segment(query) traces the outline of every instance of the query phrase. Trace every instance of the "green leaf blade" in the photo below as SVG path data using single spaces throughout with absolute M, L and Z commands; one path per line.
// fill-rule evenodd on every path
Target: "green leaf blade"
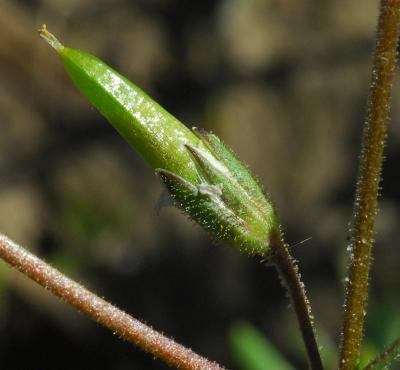
M 229 337 L 232 350 L 236 360 L 242 370 L 295 370 L 282 356 L 276 348 L 255 327 L 249 323 L 245 322 L 237 322 L 232 326 Z

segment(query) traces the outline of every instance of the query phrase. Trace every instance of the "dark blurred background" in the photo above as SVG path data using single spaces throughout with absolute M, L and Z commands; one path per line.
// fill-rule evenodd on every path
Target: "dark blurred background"
M 378 0 L 351 1 L 341 0 L 218 0 L 189 1 L 167 0 L 28 0 L 22 1 L 0 0 L 0 230 L 112 302 L 194 350 L 234 369 L 239 369 L 229 341 L 230 328 L 239 319 L 253 323 L 298 369 L 306 368 L 305 357 L 295 318 L 275 271 L 225 246 L 213 246 L 208 236 L 172 207 L 156 208 L 164 188 L 142 160 L 71 85 L 55 53 L 37 36 L 36 29 L 43 23 L 66 44 L 97 55 L 140 86 L 188 126 L 201 126 L 218 134 L 258 176 L 275 203 L 290 245 L 311 237 L 309 241 L 292 248 L 308 290 L 328 367 L 334 366 L 342 316 L 343 284 L 346 268 L 347 225 L 351 215 L 360 138 L 369 81 Z M 111 333 L 82 316 L 0 262 L 0 369 L 166 369 L 165 365 L 114 337 Z M 388 344 L 389 339 L 400 332 L 399 218 L 400 104 L 400 84 L 397 76 L 386 156 L 369 307 L 366 348 L 373 352 Z

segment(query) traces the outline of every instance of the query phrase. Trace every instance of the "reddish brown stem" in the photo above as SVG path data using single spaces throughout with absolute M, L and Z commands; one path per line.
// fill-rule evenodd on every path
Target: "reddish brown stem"
M 297 318 L 310 363 L 311 369 L 316 370 L 322 370 L 323 366 L 318 347 L 314 330 L 310 304 L 305 292 L 304 285 L 301 281 L 299 272 L 294 260 L 290 254 L 288 248 L 283 239 L 283 235 L 279 229 L 275 229 L 271 234 L 270 241 L 271 248 L 267 258 L 277 269 L 280 275 L 283 284 L 287 289 L 290 295 Z
M 364 370 L 369 370 L 388 369 L 391 363 L 396 360 L 396 357 L 399 356 L 400 352 L 400 338 L 399 338 L 393 342 L 384 352 L 379 355 L 364 368 Z
M 212 370 L 223 369 L 221 366 L 204 358 L 161 334 L 87 290 L 82 286 L 67 277 L 0 233 L 0 258 L 36 282 L 92 319 L 107 327 L 114 333 L 160 359 L 169 365 L 181 369 L 208 369 Z
M 360 353 L 368 294 L 368 286 L 371 261 L 371 250 L 373 242 L 373 234 L 374 222 L 377 211 L 377 200 L 385 141 L 387 133 L 387 119 L 389 111 L 392 83 L 397 55 L 396 51 L 399 33 L 400 11 L 400 0 L 381 0 L 377 34 L 377 42 L 374 57 L 371 86 L 367 106 L 367 117 L 365 122 L 357 188 L 354 206 L 351 236 L 351 258 L 346 288 L 345 309 L 341 348 L 340 369 L 345 370 L 353 370 L 357 363 Z

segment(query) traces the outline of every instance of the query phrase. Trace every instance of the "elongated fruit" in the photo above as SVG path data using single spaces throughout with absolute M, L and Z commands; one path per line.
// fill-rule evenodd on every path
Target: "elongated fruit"
M 258 183 L 247 170 L 214 134 L 196 129 L 190 130 L 131 82 L 94 56 L 76 49 L 65 47 L 43 25 L 39 33 L 58 53 L 67 72 L 76 86 L 130 144 L 155 170 L 165 184 L 176 204 L 189 216 L 212 234 L 215 240 L 228 242 L 242 251 L 252 254 L 266 255 L 269 250 L 269 238 L 272 230 L 277 227 L 276 218 L 272 205 Z

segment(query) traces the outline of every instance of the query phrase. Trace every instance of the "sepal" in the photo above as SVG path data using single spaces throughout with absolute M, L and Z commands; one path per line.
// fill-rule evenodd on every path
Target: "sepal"
M 241 250 L 251 254 L 263 254 L 267 246 L 263 240 L 255 240 L 250 230 L 248 223 L 233 212 L 222 199 L 223 191 L 223 187 L 221 183 L 216 185 L 204 183 L 196 186 L 175 174 L 163 169 L 156 169 L 156 173 L 163 181 L 176 205 L 211 234 L 217 242 L 219 241 L 230 242 Z

